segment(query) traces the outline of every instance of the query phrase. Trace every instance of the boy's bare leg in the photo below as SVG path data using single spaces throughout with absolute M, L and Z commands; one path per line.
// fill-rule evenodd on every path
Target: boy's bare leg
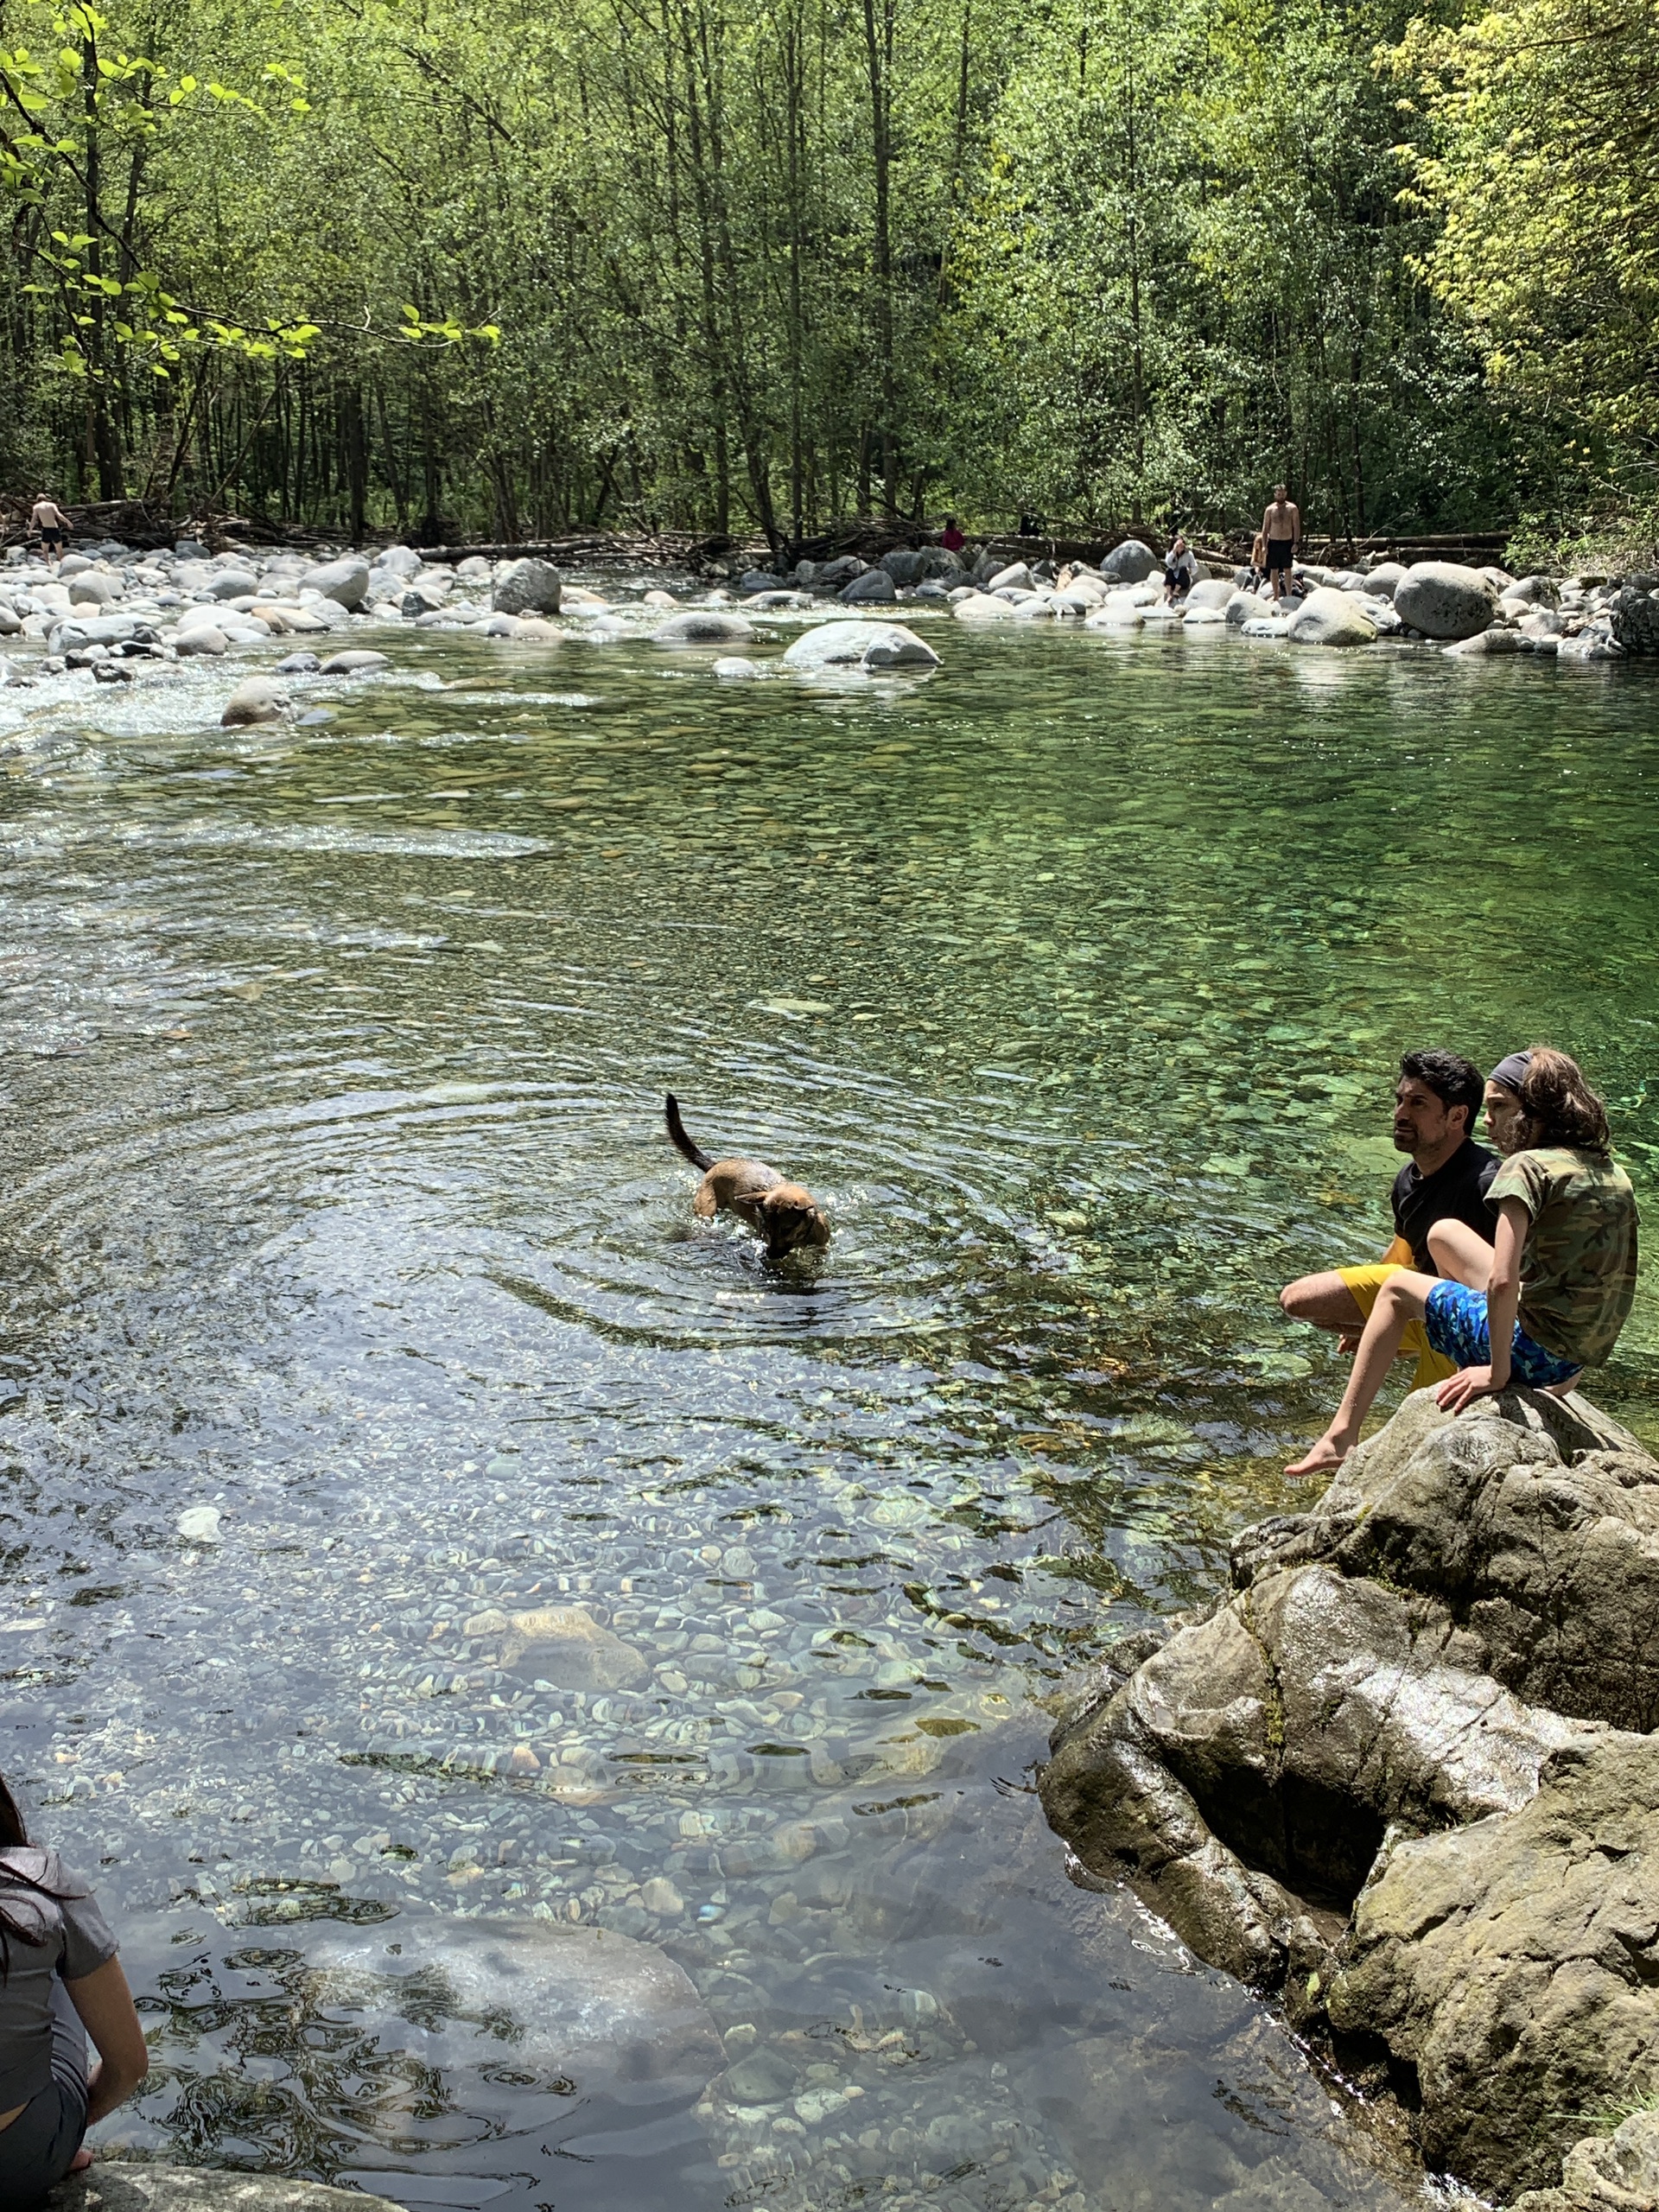
M 1363 1333 L 1343 1399 L 1331 1426 L 1301 1459 L 1287 1466 L 1286 1474 L 1298 1478 L 1336 1471 L 1359 1440 L 1361 1426 L 1400 1351 L 1402 1339 L 1409 1319 L 1421 1317 L 1436 1279 L 1403 1268 L 1383 1283 Z
M 1442 1275 L 1484 1294 L 1488 1290 L 1494 1249 L 1464 1223 L 1445 1218 L 1433 1224 L 1427 1233 L 1427 1244 Z

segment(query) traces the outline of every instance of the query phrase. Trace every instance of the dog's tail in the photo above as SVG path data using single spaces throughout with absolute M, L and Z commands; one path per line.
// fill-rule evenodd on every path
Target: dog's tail
M 677 1099 L 671 1092 L 665 1096 L 665 1122 L 670 1138 L 684 1157 L 700 1170 L 707 1172 L 715 1163 L 692 1141 L 683 1128 Z

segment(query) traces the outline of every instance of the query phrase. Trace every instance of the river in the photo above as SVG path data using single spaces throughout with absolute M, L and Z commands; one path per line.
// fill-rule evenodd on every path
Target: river
M 313 722 L 221 731 L 229 672 L 194 661 L 121 692 L 60 684 L 3 695 L 6 1254 L 3 1770 L 116 1918 L 156 2053 L 146 2093 L 105 2134 L 132 2152 L 352 2180 L 411 2205 L 538 2212 L 1060 2204 L 1069 2212 L 1403 2205 L 1421 2193 L 1387 2133 L 1307 2061 L 1272 2011 L 1195 1961 L 1124 1892 L 1074 1882 L 1031 1792 L 1056 1683 L 1111 1639 L 1214 1592 L 1234 1530 L 1296 1500 L 1280 1469 L 1331 1405 L 1335 1357 L 1277 1312 L 1281 1281 L 1385 1243 L 1391 1071 L 1408 1046 L 1449 1042 L 1486 1061 L 1541 1035 L 1581 1054 L 1650 1211 L 1659 1149 L 1655 683 L 1649 673 L 1003 626 L 990 635 L 944 620 L 926 677 L 721 683 L 709 656 L 571 637 L 551 649 L 397 630 L 382 677 L 308 682 Z M 557 2022 L 525 2033 L 442 1964 L 462 1920 L 508 1916 L 553 1933 L 595 1925 L 677 1962 L 726 2043 L 716 2084 L 560 2064 Z M 836 1224 L 828 1251 L 772 1267 L 734 1227 L 692 1223 L 692 1173 L 663 1137 L 664 1089 L 711 1151 L 755 1151 L 810 1185 Z M 1598 1402 L 1659 1437 L 1659 1315 L 1651 1268 Z M 600 1670 L 575 1691 L 503 1649 L 504 1615 L 576 1607 Z

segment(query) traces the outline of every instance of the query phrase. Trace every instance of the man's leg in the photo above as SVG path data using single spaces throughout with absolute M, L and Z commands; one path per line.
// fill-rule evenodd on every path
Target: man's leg
M 1338 1272 L 1333 1270 L 1301 1277 L 1286 1287 L 1280 1294 L 1280 1304 L 1287 1317 L 1342 1334 L 1357 1334 L 1364 1328 L 1365 1313 Z
M 1299 1478 L 1336 1470 L 1359 1440 L 1360 1428 L 1399 1351 L 1408 1321 L 1422 1315 L 1436 1279 L 1402 1268 L 1382 1284 L 1363 1331 L 1348 1383 L 1337 1414 L 1325 1433 L 1301 1459 L 1287 1466 L 1286 1474 Z
M 1483 1294 L 1488 1290 L 1494 1248 L 1461 1221 L 1444 1219 L 1430 1226 L 1427 1243 L 1442 1275 Z

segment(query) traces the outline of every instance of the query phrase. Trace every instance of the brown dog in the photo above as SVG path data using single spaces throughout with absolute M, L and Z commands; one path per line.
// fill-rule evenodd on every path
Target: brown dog
M 773 1168 L 759 1160 L 740 1158 L 711 1160 L 690 1139 L 683 1126 L 676 1097 L 671 1093 L 664 1098 L 667 1132 L 678 1150 L 704 1174 L 693 1199 L 694 1212 L 701 1218 L 710 1219 L 722 1208 L 734 1211 L 764 1237 L 769 1257 L 777 1258 L 801 1246 L 823 1247 L 830 1239 L 830 1224 L 804 1187 L 783 1179 Z

